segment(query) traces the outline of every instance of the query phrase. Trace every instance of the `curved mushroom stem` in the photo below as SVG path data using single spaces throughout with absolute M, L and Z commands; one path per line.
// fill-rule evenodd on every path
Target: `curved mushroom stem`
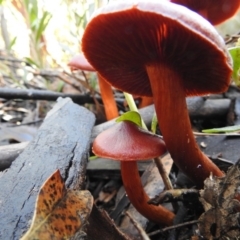
M 155 223 L 167 225 L 172 225 L 174 217 L 174 215 L 172 212 L 161 206 L 157 206 L 148 204 L 149 198 L 145 191 L 144 191 L 138 171 L 137 162 L 135 161 L 122 161 L 121 164 L 121 174 L 123 183 L 127 194 L 130 201 L 137 210 L 140 213 L 144 216 L 151 221 L 155 222 Z
M 103 102 L 104 107 L 107 120 L 110 120 L 115 118 L 119 116 L 118 110 L 117 108 L 116 101 L 115 101 L 111 85 L 99 74 L 97 74 L 99 81 L 99 86 Z
M 198 187 L 202 187 L 205 179 L 210 176 L 211 171 L 214 176 L 224 176 L 220 169 L 201 152 L 196 142 L 192 131 L 185 99 L 186 96 L 183 84 L 181 78 L 174 71 L 163 64 L 145 66 L 146 67 L 151 85 L 154 101 L 157 116 L 160 128 L 167 148 L 177 166 L 192 180 L 196 183 Z

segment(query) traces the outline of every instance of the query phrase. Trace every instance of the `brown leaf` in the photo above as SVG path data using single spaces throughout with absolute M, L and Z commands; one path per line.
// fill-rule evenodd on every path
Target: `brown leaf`
M 238 161 L 236 165 L 231 167 L 225 176 L 220 178 L 215 177 L 211 177 L 205 180 L 204 185 L 204 190 L 202 190 L 200 194 L 201 196 L 200 200 L 202 203 L 206 212 L 201 215 L 199 219 L 200 222 L 199 225 L 200 234 L 207 239 L 232 239 L 240 235 L 240 212 L 236 210 L 239 209 L 240 203 L 235 197 L 238 193 L 240 185 L 240 161 Z
M 92 208 L 93 202 L 93 198 L 89 191 L 66 190 L 64 182 L 58 169 L 50 178 L 46 180 L 46 181 L 41 188 L 36 202 L 36 206 L 34 216 L 30 228 L 21 240 L 40 239 L 52 239 L 56 240 L 61 239 L 66 239 L 74 235 L 78 231 L 79 231 L 89 217 Z

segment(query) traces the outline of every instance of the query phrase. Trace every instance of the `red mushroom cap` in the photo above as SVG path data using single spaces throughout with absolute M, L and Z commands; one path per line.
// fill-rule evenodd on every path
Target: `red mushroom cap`
M 154 1 L 126 1 L 104 6 L 93 17 L 86 29 L 82 41 L 82 49 L 85 56 L 95 69 L 108 81 L 114 86 L 119 89 L 136 95 L 147 96 L 152 96 L 151 88 L 146 70 L 147 65 L 156 63 L 166 65 L 177 73 L 183 81 L 186 96 L 197 95 L 203 95 L 211 93 L 218 93 L 227 90 L 231 77 L 231 59 L 226 50 L 224 41 L 211 24 L 196 13 L 182 6 L 168 2 Z
M 205 12 L 205 17 L 214 25 L 220 24 L 230 18 L 236 14 L 240 7 L 240 1 L 238 0 L 217 0 L 219 1 L 213 0 L 171 0 L 172 3 L 176 3 L 184 6 L 198 13 Z
M 151 133 L 141 128 L 134 123 L 129 121 L 123 121 L 118 123 L 112 127 L 106 130 L 97 136 L 93 143 L 92 151 L 98 156 L 108 158 L 115 160 L 135 161 L 138 160 L 145 160 L 157 157 L 162 155 L 167 152 L 164 141 L 157 135 Z

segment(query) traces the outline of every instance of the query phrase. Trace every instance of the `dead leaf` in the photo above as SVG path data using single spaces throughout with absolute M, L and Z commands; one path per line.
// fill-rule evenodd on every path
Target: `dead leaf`
M 231 167 L 225 176 L 220 178 L 215 177 L 211 177 L 205 180 L 204 185 L 204 189 L 200 193 L 201 197 L 200 200 L 204 206 L 205 212 L 200 216 L 199 221 L 200 221 L 199 226 L 200 233 L 204 238 L 209 239 L 232 239 L 240 235 L 240 213 L 237 209 L 239 210 L 240 202 L 234 197 L 239 194 L 240 180 L 240 161 L 238 161 L 236 165 Z
M 67 239 L 75 234 L 86 222 L 91 212 L 93 204 L 93 198 L 89 191 L 67 190 L 64 183 L 59 170 L 54 172 L 54 173 L 43 185 L 40 190 L 36 203 L 35 211 L 30 229 L 27 232 L 20 240 L 55 239 L 53 240 Z

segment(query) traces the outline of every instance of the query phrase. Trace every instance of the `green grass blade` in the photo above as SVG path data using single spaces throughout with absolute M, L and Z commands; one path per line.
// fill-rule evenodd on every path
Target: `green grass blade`
M 240 131 L 240 125 L 236 125 L 234 126 L 230 126 L 219 128 L 207 129 L 201 131 L 204 133 L 225 133 L 232 132 L 236 132 Z

